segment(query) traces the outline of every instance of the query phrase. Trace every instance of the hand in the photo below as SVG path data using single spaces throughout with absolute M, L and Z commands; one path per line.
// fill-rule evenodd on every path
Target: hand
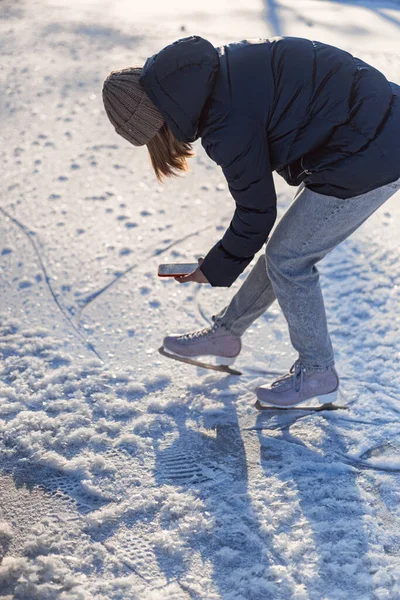
M 209 283 L 207 279 L 203 273 L 200 269 L 200 265 L 201 265 L 204 259 L 199 257 L 198 261 L 199 267 L 194 271 L 188 275 L 187 275 L 180 277 L 175 277 L 175 280 L 179 282 L 180 283 L 192 282 L 201 283 Z

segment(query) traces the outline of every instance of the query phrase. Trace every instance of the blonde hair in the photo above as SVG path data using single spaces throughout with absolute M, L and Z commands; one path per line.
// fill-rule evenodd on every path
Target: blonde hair
M 188 170 L 187 158 L 193 157 L 195 153 L 193 151 L 191 144 L 177 140 L 166 123 L 165 123 L 146 145 L 150 155 L 151 162 L 157 178 L 161 183 L 165 177 L 176 176 Z

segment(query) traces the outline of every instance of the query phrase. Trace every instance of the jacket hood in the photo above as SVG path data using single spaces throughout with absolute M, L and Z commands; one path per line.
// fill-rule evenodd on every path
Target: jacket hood
M 219 66 L 219 56 L 217 51 L 211 43 L 198 36 L 192 36 L 176 41 L 148 59 L 144 65 L 140 82 L 145 91 L 164 118 L 176 138 L 181 141 L 192 142 L 198 138 L 199 121 L 205 104 L 213 88 L 214 82 Z

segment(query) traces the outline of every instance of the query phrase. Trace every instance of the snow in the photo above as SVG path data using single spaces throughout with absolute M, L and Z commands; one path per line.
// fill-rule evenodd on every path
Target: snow
M 311 37 L 339 45 L 380 68 L 391 80 L 400 81 L 399 1 L 260 0 L 204 1 L 196 7 L 184 1 L 133 3 L 123 0 L 48 0 L 27 2 L 3 0 L 0 9 L 1 51 L 1 141 L 0 286 L 2 295 L 0 338 L 0 598 L 20 600 L 174 600 L 202 598 L 232 600 L 331 600 L 400 598 L 400 443 L 400 385 L 397 376 L 400 358 L 400 320 L 398 306 L 400 274 L 398 231 L 400 220 L 399 194 L 393 197 L 357 232 L 326 259 L 321 267 L 327 307 L 347 411 L 311 413 L 297 411 L 257 413 L 254 408 L 254 388 L 288 369 L 294 358 L 284 320 L 276 306 L 248 330 L 238 368 L 244 372 L 242 378 L 209 372 L 163 358 L 156 352 L 165 333 L 202 328 L 237 289 L 223 290 L 159 280 L 156 274 L 159 261 L 193 262 L 215 243 L 231 218 L 233 205 L 221 173 L 197 146 L 188 175 L 163 186 L 155 182 L 145 150 L 133 148 L 113 132 L 101 104 L 101 83 L 110 70 L 141 62 L 162 46 L 182 36 L 198 32 L 216 45 L 242 38 L 282 34 Z M 280 215 L 289 204 L 294 191 L 276 177 Z

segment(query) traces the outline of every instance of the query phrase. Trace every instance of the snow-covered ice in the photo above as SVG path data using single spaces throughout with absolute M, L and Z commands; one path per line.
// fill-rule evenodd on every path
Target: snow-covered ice
M 157 280 L 158 262 L 195 260 L 213 245 L 230 220 L 233 204 L 220 171 L 208 160 L 198 144 L 189 175 L 161 186 L 155 182 L 145 150 L 134 148 L 114 133 L 101 106 L 101 82 L 111 69 L 137 64 L 172 40 L 197 32 L 217 45 L 247 37 L 298 35 L 338 44 L 381 69 L 391 79 L 400 82 L 400 5 L 399 1 L 259 0 L 205 0 L 195 6 L 182 0 L 135 2 L 124 0 L 3 0 L 0 6 L 1 139 L 0 286 L 2 296 L 0 332 L 0 598 L 6 600 L 214 600 L 363 600 L 400 599 L 400 440 L 399 193 L 391 199 L 355 235 L 327 257 L 321 268 L 328 312 L 347 411 L 308 413 L 297 411 L 256 413 L 253 388 L 287 369 L 294 358 L 283 317 L 276 306 L 249 330 L 238 366 L 244 373 L 240 378 L 206 371 L 165 359 L 156 352 L 165 333 L 203 327 L 239 286 L 224 290 Z M 289 204 L 294 191 L 277 177 L 280 215 Z

